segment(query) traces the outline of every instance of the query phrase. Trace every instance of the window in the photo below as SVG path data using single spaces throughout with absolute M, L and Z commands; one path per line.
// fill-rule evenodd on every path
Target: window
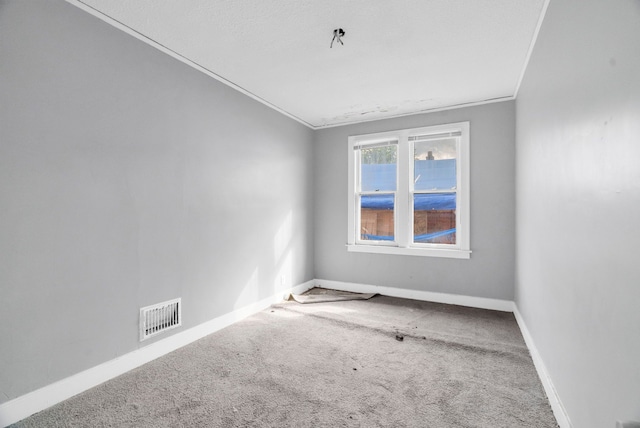
M 347 247 L 348 251 L 460 258 L 470 258 L 469 173 L 469 122 L 451 124 L 349 137 L 349 222 Z

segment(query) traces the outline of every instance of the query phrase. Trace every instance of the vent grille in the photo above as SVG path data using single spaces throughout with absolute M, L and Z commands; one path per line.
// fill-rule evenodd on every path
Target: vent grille
M 172 300 L 149 306 L 140 309 L 140 342 L 167 330 L 177 327 L 181 325 L 181 299 L 177 298 Z

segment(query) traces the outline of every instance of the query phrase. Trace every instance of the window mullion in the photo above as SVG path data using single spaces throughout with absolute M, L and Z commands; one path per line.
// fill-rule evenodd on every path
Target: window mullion
M 408 246 L 412 227 L 410 227 L 410 220 L 411 214 L 409 193 L 410 185 L 410 173 L 411 165 L 410 148 L 408 142 L 408 134 L 404 131 L 399 137 L 397 165 L 398 171 L 398 184 L 396 198 L 396 214 L 395 223 L 396 221 L 397 242 L 400 247 L 404 247 Z

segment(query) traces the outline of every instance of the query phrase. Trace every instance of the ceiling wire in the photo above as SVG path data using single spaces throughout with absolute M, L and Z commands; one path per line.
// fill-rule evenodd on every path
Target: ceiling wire
M 345 45 L 344 44 L 341 39 L 345 34 L 345 32 L 342 28 L 338 28 L 333 30 L 333 38 L 330 45 L 330 48 L 332 48 L 334 41 L 336 41 L 337 40 L 341 45 Z

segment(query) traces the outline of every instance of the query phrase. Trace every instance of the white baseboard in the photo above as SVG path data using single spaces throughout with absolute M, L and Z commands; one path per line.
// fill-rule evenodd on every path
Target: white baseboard
M 316 279 L 314 284 L 318 287 L 345 291 L 363 293 L 377 293 L 383 295 L 394 297 L 441 303 L 485 309 L 507 312 L 513 312 L 514 306 L 513 301 L 451 294 L 423 291 L 365 284 L 336 281 Z
M 217 331 L 267 308 L 272 304 L 280 301 L 290 293 L 300 294 L 314 286 L 313 280 L 287 290 L 283 290 L 269 297 L 206 322 L 111 360 L 26 394 L 4 403 L 0 404 L 0 426 L 4 427 L 19 421 L 27 417 L 140 366 Z
M 4 403 L 0 404 L 0 426 L 7 426 L 142 365 L 254 314 L 281 300 L 290 293 L 300 294 L 315 286 L 346 291 L 364 293 L 377 293 L 388 296 L 494 310 L 509 312 L 513 312 L 531 354 L 534 363 L 560 428 L 573 428 L 530 334 L 516 306 L 512 301 L 405 289 L 364 284 L 317 279 L 302 284 L 221 316 L 209 321 L 79 373 Z
M 555 417 L 560 428 L 572 428 L 572 424 L 549 375 L 545 365 L 539 353 L 531 335 L 516 305 L 514 303 L 514 314 L 517 322 L 530 353 L 535 367 L 553 411 Z

